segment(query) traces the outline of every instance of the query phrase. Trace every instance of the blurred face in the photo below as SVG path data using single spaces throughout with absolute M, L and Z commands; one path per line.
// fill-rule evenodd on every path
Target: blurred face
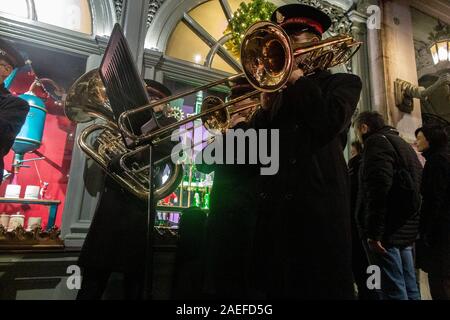
M 310 42 L 319 42 L 320 40 L 318 36 L 312 33 L 308 32 L 297 32 L 299 33 L 294 33 L 289 36 L 292 43 L 293 44 L 300 44 Z
M 4 60 L 1 60 L 0 58 L 0 84 L 10 75 L 14 68 L 9 63 Z
M 354 131 L 355 135 L 357 139 L 360 143 L 363 143 L 363 135 L 367 134 L 369 130 L 368 126 L 365 124 L 363 124 L 358 127 L 359 126 L 355 126 Z
M 421 131 L 417 134 L 416 142 L 417 148 L 419 152 L 423 152 L 427 150 L 430 146 L 428 141 Z

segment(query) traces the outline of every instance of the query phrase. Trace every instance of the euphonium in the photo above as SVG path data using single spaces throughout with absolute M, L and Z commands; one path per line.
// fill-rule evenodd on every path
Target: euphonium
M 83 123 L 101 118 L 104 122 L 92 124 L 82 130 L 78 138 L 77 142 L 82 151 L 100 165 L 102 169 L 124 188 L 142 200 L 147 200 L 149 196 L 149 184 L 148 157 L 146 153 L 142 152 L 132 158 L 128 158 L 128 163 L 124 167 L 121 160 L 124 154 L 128 154 L 132 151 L 126 147 L 121 134 L 114 120 L 114 116 L 105 93 L 105 89 L 96 69 L 94 69 L 80 77 L 71 87 L 64 102 L 64 109 L 67 117 L 74 122 Z M 183 173 L 182 166 L 174 164 L 169 161 L 161 161 L 156 167 L 154 176 L 155 190 L 154 194 L 156 199 L 162 199 L 174 191 L 181 181 Z M 163 176 L 168 177 L 162 182 Z M 145 166 L 148 169 L 142 170 Z

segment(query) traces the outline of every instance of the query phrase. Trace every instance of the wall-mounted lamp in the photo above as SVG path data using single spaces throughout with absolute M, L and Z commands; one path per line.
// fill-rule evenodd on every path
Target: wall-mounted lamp
M 432 55 L 433 61 L 435 65 L 439 64 L 441 62 L 445 62 L 450 61 L 450 39 L 444 39 L 442 40 L 434 41 L 430 48 L 430 51 Z

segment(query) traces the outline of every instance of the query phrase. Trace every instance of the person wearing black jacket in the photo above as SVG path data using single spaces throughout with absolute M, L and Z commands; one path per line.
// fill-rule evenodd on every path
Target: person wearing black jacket
M 418 191 L 420 187 L 422 168 L 415 151 L 407 142 L 402 139 L 394 128 L 385 125 L 383 117 L 378 112 L 364 112 L 359 114 L 354 123 L 355 133 L 364 144 L 364 149 L 360 173 L 360 188 L 356 211 L 356 220 L 370 263 L 379 266 L 381 270 L 381 289 L 379 293 L 382 299 L 405 300 L 420 300 L 420 294 L 416 281 L 413 258 L 412 247 L 418 235 L 419 217 L 419 207 L 416 212 L 405 212 L 401 205 L 402 200 L 390 196 L 398 190 L 394 190 L 396 172 L 402 167 L 406 169 L 412 180 L 413 188 Z
M 417 259 L 419 267 L 428 273 L 429 284 L 432 297 L 435 300 L 450 300 L 450 158 L 448 146 L 448 138 L 446 133 L 440 126 L 425 126 L 416 130 L 417 145 L 418 149 L 427 160 L 423 172 L 421 190 L 423 201 L 421 211 L 420 232 L 421 236 L 421 240 L 418 244 Z
M 367 257 L 359 235 L 355 217 L 356 204 L 359 187 L 359 171 L 362 159 L 362 155 L 363 149 L 362 144 L 358 141 L 353 141 L 351 144 L 351 154 L 352 156 L 348 163 L 351 191 L 351 224 L 352 246 L 352 260 L 353 274 L 358 293 L 358 300 L 376 300 L 377 296 L 374 292 L 370 291 L 367 286 L 367 280 L 368 276 L 367 271 L 369 265 Z
M 296 66 L 286 86 L 281 93 L 262 94 L 262 107 L 254 116 L 251 122 L 254 128 L 279 130 L 279 171 L 274 175 L 261 176 L 259 184 L 258 219 L 254 250 L 254 267 L 255 285 L 267 298 L 286 299 L 354 299 L 351 257 L 350 196 L 348 170 L 343 154 L 344 147 L 342 138 L 348 131 L 352 116 L 358 103 L 362 86 L 360 77 L 350 74 L 332 74 L 328 71 L 319 70 L 310 75 L 304 75 L 301 66 Z M 320 10 L 307 5 L 291 4 L 279 8 L 272 14 L 272 20 L 280 25 L 288 34 L 294 45 L 312 41 L 319 41 L 331 24 L 330 18 Z
M 209 174 L 214 171 L 214 177 L 210 200 L 210 211 L 207 221 L 206 233 L 205 272 L 205 296 L 212 299 L 242 299 L 257 298 L 249 281 L 250 277 L 251 253 L 256 220 L 255 210 L 257 197 L 256 188 L 259 176 L 257 165 L 231 163 L 225 163 L 225 158 L 222 164 L 215 164 L 209 165 L 204 162 L 196 164 L 197 169 L 201 172 Z M 245 131 L 250 128 L 248 118 L 253 109 L 247 109 L 231 116 L 229 129 Z M 254 90 L 245 78 L 231 83 L 231 91 L 230 100 Z M 232 109 L 242 108 L 246 105 L 258 103 L 258 98 L 241 101 L 235 104 Z M 223 154 L 225 157 L 228 136 L 224 132 L 223 137 Z M 248 141 L 245 152 L 249 151 Z M 237 153 L 235 149 L 235 158 Z
M 4 83 L 5 79 L 11 74 L 14 69 L 24 65 L 24 61 L 21 55 L 15 49 L 14 47 L 0 38 L 0 183 L 2 182 L 4 169 L 4 163 L 3 158 L 7 155 L 11 148 L 18 133 L 25 122 L 29 109 L 28 103 L 24 100 L 14 96 L 5 88 Z
M 104 189 L 79 256 L 78 265 L 83 268 L 83 281 L 76 300 L 98 300 L 102 298 L 106 290 L 111 273 L 115 272 L 123 274 L 123 298 L 127 300 L 141 300 L 144 281 L 147 225 L 147 201 L 142 201 L 122 188 L 114 179 L 106 175 Z M 171 95 L 170 90 L 158 82 L 151 80 L 145 80 L 148 94 L 151 100 L 156 100 Z M 117 170 L 116 163 L 119 159 L 114 159 L 111 168 Z M 158 108 L 156 116 L 160 115 L 162 108 Z M 170 119 L 164 119 L 166 123 Z

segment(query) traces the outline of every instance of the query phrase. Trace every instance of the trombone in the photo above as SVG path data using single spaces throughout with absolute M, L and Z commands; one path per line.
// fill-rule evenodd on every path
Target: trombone
M 354 40 L 350 35 L 340 35 L 318 42 L 311 42 L 293 46 L 288 36 L 282 28 L 271 22 L 261 21 L 254 24 L 247 30 L 242 41 L 241 52 L 242 73 L 212 82 L 187 91 L 122 113 L 118 120 L 119 130 L 137 146 L 147 142 L 156 143 L 163 135 L 176 129 L 181 126 L 200 118 L 204 118 L 209 115 L 249 98 L 253 97 L 263 92 L 275 92 L 283 88 L 291 75 L 295 63 L 300 63 L 305 75 L 311 74 L 318 70 L 325 70 L 347 62 L 359 49 L 362 43 Z M 245 76 L 255 90 L 228 102 L 219 104 L 190 117 L 147 133 L 136 135 L 126 126 L 130 117 L 158 106 L 189 95 L 227 82 L 236 80 Z

